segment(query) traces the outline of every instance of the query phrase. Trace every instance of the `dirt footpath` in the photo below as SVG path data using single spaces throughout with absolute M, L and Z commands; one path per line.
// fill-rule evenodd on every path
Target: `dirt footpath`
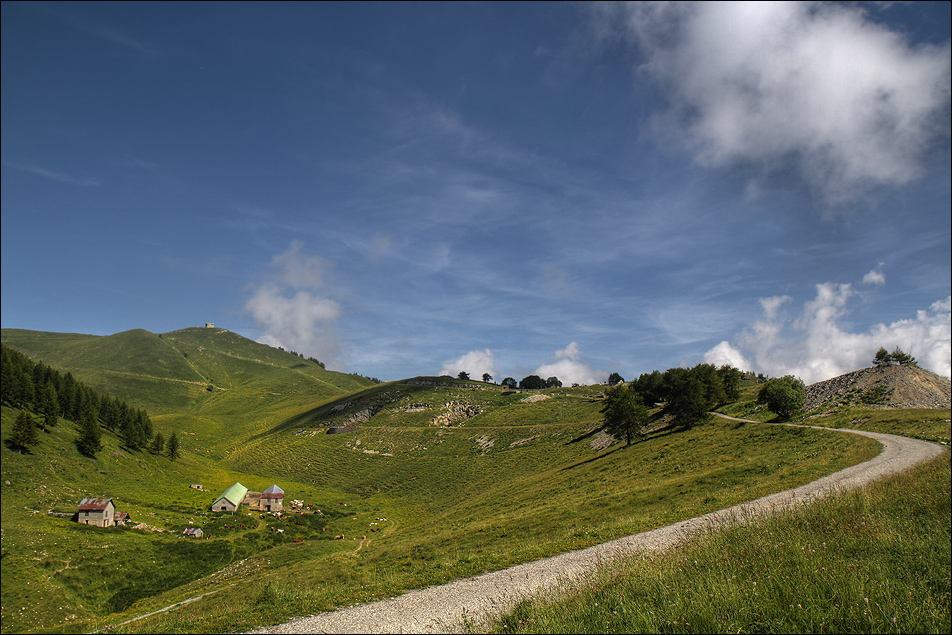
M 490 618 L 508 611 L 524 598 L 541 595 L 594 573 L 598 567 L 614 559 L 646 551 L 662 551 L 709 527 L 721 525 L 734 518 L 742 520 L 757 514 L 804 503 L 829 495 L 832 491 L 857 488 L 890 475 L 901 472 L 941 454 L 945 449 L 937 444 L 899 436 L 855 430 L 839 431 L 874 438 L 883 445 L 882 453 L 869 461 L 840 471 L 803 486 L 651 531 L 629 536 L 588 548 L 437 586 L 410 592 L 398 597 L 294 620 L 284 624 L 262 629 L 255 633 L 425 633 L 462 632 L 466 624 L 483 625 Z

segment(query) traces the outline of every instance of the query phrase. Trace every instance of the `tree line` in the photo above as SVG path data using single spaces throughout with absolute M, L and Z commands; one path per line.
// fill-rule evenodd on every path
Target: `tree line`
M 556 377 L 550 377 L 544 380 L 540 376 L 534 375 L 529 375 L 517 383 L 515 379 L 511 377 L 506 377 L 501 383 L 502 386 L 512 389 L 519 388 L 528 390 L 532 390 L 548 388 L 561 388 L 564 384 Z M 456 377 L 461 380 L 470 380 L 470 376 L 468 372 L 464 371 L 460 371 Z M 493 377 L 488 373 L 482 374 L 482 381 L 488 383 L 493 381 Z
M 11 448 L 23 452 L 40 442 L 39 431 L 48 432 L 57 425 L 60 418 L 74 422 L 78 427 L 77 449 L 83 454 L 91 457 L 102 449 L 102 426 L 119 435 L 125 448 L 134 452 L 144 449 L 176 459 L 179 455 L 179 441 L 174 431 L 166 441 L 160 433 L 154 433 L 152 423 L 146 410 L 136 408 L 107 394 L 101 394 L 77 380 L 68 372 L 64 374 L 41 362 L 35 362 L 23 353 L 0 344 L 0 403 L 21 411 L 14 424 L 11 436 L 6 441 Z
M 672 430 L 684 430 L 692 428 L 708 419 L 710 411 L 718 406 L 735 401 L 739 398 L 741 383 L 746 373 L 728 365 L 717 367 L 711 364 L 700 364 L 691 368 L 672 368 L 664 372 L 656 371 L 640 375 L 638 379 L 628 383 L 617 373 L 612 373 L 609 380 L 610 384 L 602 410 L 605 431 L 617 437 L 624 437 L 629 446 L 634 438 L 647 435 L 652 408 L 661 408 L 661 415 L 668 417 Z M 802 409 L 805 402 L 805 387 L 802 381 L 791 376 L 769 380 L 761 375 L 757 380 L 763 382 L 757 400 L 786 420 Z

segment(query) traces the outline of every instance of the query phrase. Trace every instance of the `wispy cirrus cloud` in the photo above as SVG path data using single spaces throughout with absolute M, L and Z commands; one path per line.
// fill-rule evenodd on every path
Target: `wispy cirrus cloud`
M 73 185 L 77 185 L 85 187 L 93 187 L 101 185 L 101 181 L 97 178 L 83 177 L 73 175 L 62 172 L 41 167 L 30 163 L 6 161 L 2 161 L 2 166 L 12 168 L 56 181 Z
M 123 31 L 107 24 L 99 21 L 79 17 L 75 15 L 43 6 L 43 10 L 74 29 L 87 33 L 107 42 L 147 54 L 157 54 L 157 50 L 139 38 L 134 37 Z

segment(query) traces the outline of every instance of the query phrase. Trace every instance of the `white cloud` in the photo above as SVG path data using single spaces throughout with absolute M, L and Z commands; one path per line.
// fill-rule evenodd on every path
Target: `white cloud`
M 573 341 L 565 348 L 555 352 L 555 359 L 569 359 L 574 361 L 578 359 L 580 355 L 578 343 Z
M 848 313 L 849 300 L 855 294 L 850 284 L 827 283 L 817 285 L 816 297 L 805 304 L 799 316 L 793 320 L 777 314 L 775 299 L 761 300 L 765 317 L 753 323 L 730 342 L 723 341 L 705 354 L 703 361 L 716 364 L 729 363 L 743 369 L 761 372 L 771 376 L 796 375 L 809 384 L 871 365 L 874 353 L 881 347 L 891 350 L 897 346 L 917 358 L 921 367 L 948 377 L 952 376 L 950 312 L 952 297 L 933 303 L 929 309 L 918 311 L 916 317 L 891 323 L 874 325 L 865 333 L 853 333 L 843 329 L 839 323 Z
M 593 369 L 590 365 L 580 361 L 581 352 L 577 343 L 573 341 L 563 349 L 556 351 L 554 355 L 555 361 L 540 366 L 532 373 L 544 379 L 551 377 L 556 377 L 566 386 L 574 384 L 588 385 L 606 382 L 610 373 L 606 371 Z
M 281 283 L 291 287 L 318 289 L 324 284 L 325 277 L 331 268 L 331 262 L 318 256 L 302 254 L 303 245 L 302 241 L 294 240 L 287 251 L 272 257 L 272 266 L 276 271 L 277 278 Z
M 853 200 L 869 185 L 902 185 L 917 177 L 925 150 L 947 135 L 950 92 L 950 45 L 911 47 L 900 34 L 869 20 L 861 8 L 830 3 L 794 2 L 721 3 L 677 3 L 596 4 L 593 25 L 599 39 L 621 39 L 639 48 L 645 56 L 639 70 L 661 84 L 671 108 L 657 121 L 666 134 L 678 135 L 701 165 L 713 167 L 742 166 L 763 176 L 783 174 L 791 162 L 825 203 L 832 206 Z
M 753 367 L 740 351 L 725 340 L 720 343 L 711 349 L 705 354 L 703 359 L 704 363 L 712 364 L 718 367 L 725 365 L 732 366 L 741 370 L 752 370 Z
M 475 350 L 467 353 L 454 360 L 445 362 L 439 374 L 455 377 L 461 372 L 467 372 L 472 379 L 477 379 L 481 380 L 483 374 L 487 373 L 495 379 L 496 377 L 494 353 L 488 348 L 481 350 Z
M 880 285 L 885 284 L 885 276 L 881 271 L 874 269 L 867 273 L 862 280 L 864 284 L 873 284 Z
M 272 264 L 274 270 L 270 280 L 254 287 L 252 295 L 245 304 L 245 308 L 264 331 L 258 341 L 273 346 L 277 346 L 319 359 L 329 367 L 340 367 L 343 362 L 339 343 L 336 336 L 335 325 L 341 314 L 341 306 L 336 301 L 311 293 L 322 288 L 330 263 L 320 257 L 302 254 L 303 245 L 295 240 L 286 252 L 273 257 Z

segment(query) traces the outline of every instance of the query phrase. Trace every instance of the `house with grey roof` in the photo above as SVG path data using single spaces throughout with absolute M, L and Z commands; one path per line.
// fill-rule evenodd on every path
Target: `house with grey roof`
M 283 490 L 275 484 L 274 484 L 261 493 L 259 501 L 259 509 L 267 511 L 280 511 L 283 507 L 283 501 L 285 494 Z

